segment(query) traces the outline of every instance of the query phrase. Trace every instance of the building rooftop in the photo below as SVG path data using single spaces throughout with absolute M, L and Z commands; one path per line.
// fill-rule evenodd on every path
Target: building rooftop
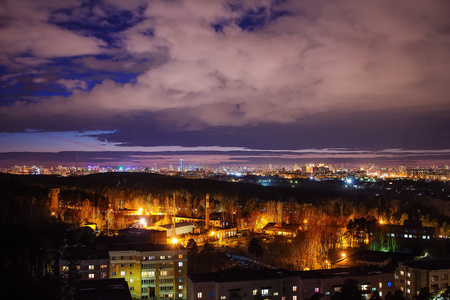
M 283 269 L 278 269 L 274 270 L 269 270 L 247 271 L 236 271 L 211 273 L 201 274 L 192 274 L 188 275 L 191 281 L 195 283 L 202 282 L 230 282 L 241 281 L 260 280 L 281 278 L 293 276 L 293 272 Z
M 63 260 L 90 260 L 105 259 L 109 259 L 109 256 L 108 251 L 98 251 L 94 248 L 86 247 L 66 247 L 63 252 L 61 258 Z
M 114 279 L 108 279 L 86 280 L 81 280 L 77 286 L 75 292 L 74 296 L 74 300 L 131 300 L 132 298 L 129 290 L 128 285 L 124 278 L 116 278 Z
M 450 269 L 450 259 L 440 259 L 438 260 L 430 260 L 412 261 L 402 262 L 401 264 L 411 268 L 415 268 L 423 270 L 435 270 Z
M 190 227 L 194 226 L 195 228 L 195 225 L 191 223 L 187 222 L 179 222 L 175 223 L 175 225 L 176 228 L 186 227 Z M 159 227 L 165 228 L 169 230 L 172 229 L 173 225 L 174 224 L 167 224 L 163 225 L 159 225 Z
M 373 266 L 366 267 L 360 267 L 344 268 L 328 269 L 305 271 L 297 271 L 293 273 L 303 279 L 323 278 L 344 277 L 355 277 L 371 275 L 387 273 L 392 273 L 392 272 L 379 267 Z
M 149 243 L 133 244 L 126 244 L 119 243 L 115 244 L 112 244 L 108 245 L 108 250 L 111 251 L 125 251 L 129 250 L 144 251 L 160 251 L 181 250 L 185 250 L 185 247 L 181 245 L 177 244 L 153 244 Z

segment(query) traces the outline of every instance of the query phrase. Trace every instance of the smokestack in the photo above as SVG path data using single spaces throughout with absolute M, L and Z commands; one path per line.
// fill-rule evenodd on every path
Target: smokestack
M 176 232 L 175 228 L 176 218 L 175 219 L 176 213 L 176 208 L 175 193 L 173 193 L 173 229 L 172 236 L 174 237 L 176 236 Z
M 281 227 L 282 223 L 282 216 L 283 204 L 280 200 L 277 204 L 277 211 L 278 215 L 277 218 L 277 222 Z
M 57 213 L 59 206 L 59 197 L 60 189 L 58 188 L 50 188 L 49 191 L 49 207 L 52 213 L 53 214 Z
M 209 194 L 206 194 L 206 210 L 205 225 L 205 229 L 209 229 L 209 223 L 210 219 L 209 212 Z

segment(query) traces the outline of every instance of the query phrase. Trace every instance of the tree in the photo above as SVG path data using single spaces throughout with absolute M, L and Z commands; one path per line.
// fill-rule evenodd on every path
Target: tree
M 365 299 L 363 298 L 361 290 L 359 290 L 356 280 L 349 278 L 344 283 L 342 287 L 340 292 L 337 292 L 333 295 L 332 300 L 354 300 Z
M 400 290 L 396 290 L 393 296 L 391 293 L 392 292 L 388 292 L 386 296 L 385 295 L 385 300 L 405 300 L 404 295 L 403 297 L 403 292 Z
M 248 253 L 252 256 L 256 258 L 258 258 L 262 256 L 263 252 L 263 250 L 260 244 L 258 239 L 254 238 L 252 238 L 248 246 Z
M 193 238 L 189 239 L 187 244 L 186 246 L 189 263 L 188 266 L 188 273 L 196 273 L 198 268 L 197 269 L 198 261 L 198 248 L 197 244 Z
M 423 287 L 425 288 L 421 288 L 418 295 L 413 296 L 414 299 L 421 300 L 426 300 L 430 299 L 432 295 L 428 287 Z
M 187 245 L 186 244 L 187 254 L 189 258 L 194 258 L 198 253 L 198 248 L 197 244 L 193 238 L 189 239 Z

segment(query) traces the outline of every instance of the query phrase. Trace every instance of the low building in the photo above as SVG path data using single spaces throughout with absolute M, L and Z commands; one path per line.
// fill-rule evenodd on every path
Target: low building
M 266 224 L 264 228 L 262 230 L 263 233 L 272 235 L 276 235 L 289 236 L 293 237 L 297 236 L 299 232 L 303 230 L 303 229 L 302 225 L 298 224 L 293 224 L 279 223 L 271 222 L 267 224 Z
M 450 278 L 450 259 L 441 259 L 439 260 L 426 260 L 418 261 L 400 262 L 396 271 L 396 277 L 397 279 L 396 284 L 397 288 L 403 291 L 406 300 L 411 300 L 413 296 L 418 295 L 422 288 L 429 288 L 430 292 L 435 292 L 447 289 L 450 283 L 449 276 Z

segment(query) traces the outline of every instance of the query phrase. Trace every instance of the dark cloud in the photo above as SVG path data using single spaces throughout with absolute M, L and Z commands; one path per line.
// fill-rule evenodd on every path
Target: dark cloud
M 0 58 L 1 82 L 0 132 L 22 132 L 28 129 L 44 131 L 68 131 L 101 130 L 114 132 L 93 136 L 126 146 L 226 146 L 260 149 L 351 148 L 377 150 L 389 148 L 416 149 L 449 149 L 450 105 L 448 100 L 450 71 L 450 3 L 446 1 L 380 1 L 372 2 L 350 1 L 126 1 L 49 1 L 7 0 L 0 3 Z

